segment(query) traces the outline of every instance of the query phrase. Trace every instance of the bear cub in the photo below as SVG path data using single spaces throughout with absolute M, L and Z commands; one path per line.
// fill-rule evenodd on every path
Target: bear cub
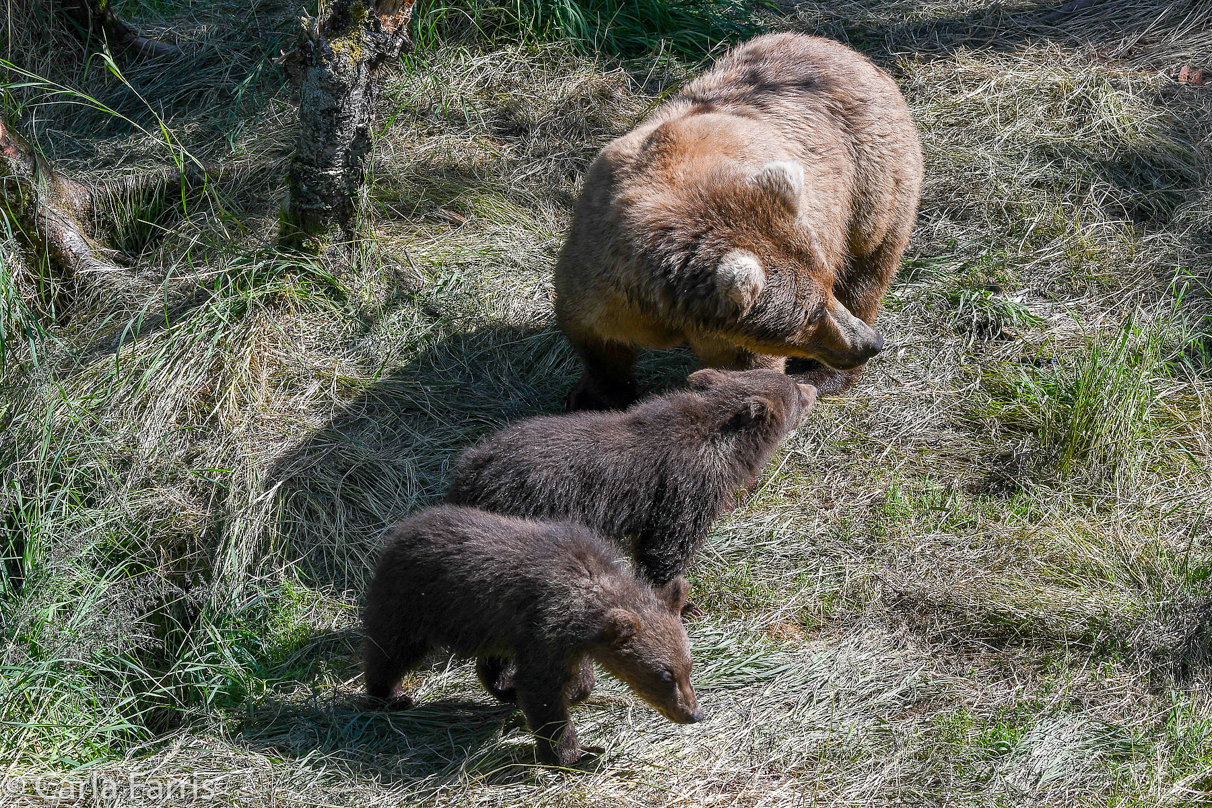
M 583 412 L 526 419 L 513 424 L 460 455 L 446 501 L 519 517 L 570 519 L 616 540 L 627 541 L 641 572 L 656 586 L 667 585 L 683 572 L 703 535 L 718 516 L 733 507 L 737 489 L 752 485 L 783 438 L 797 427 L 816 403 L 817 390 L 772 370 L 728 371 L 704 369 L 689 375 L 690 390 L 645 400 L 622 412 Z
M 569 705 L 587 697 L 593 686 L 591 661 L 596 661 L 630 687 L 671 722 L 691 723 L 703 720 L 690 679 L 692 665 L 687 636 L 680 617 L 688 589 L 682 577 L 658 589 L 637 578 L 612 544 L 580 525 L 566 522 L 536 522 L 495 515 L 469 508 L 442 506 L 422 511 L 399 524 L 389 533 L 366 595 L 364 669 L 367 694 L 377 703 L 388 708 L 411 707 L 412 701 L 398 690 L 399 679 L 435 646 L 444 646 L 465 657 L 515 659 L 512 691 L 535 736 L 539 758 L 548 763 L 568 766 L 601 749 L 581 747 L 569 715 Z M 481 665 L 480 677 L 491 691 L 497 672 L 486 673 Z

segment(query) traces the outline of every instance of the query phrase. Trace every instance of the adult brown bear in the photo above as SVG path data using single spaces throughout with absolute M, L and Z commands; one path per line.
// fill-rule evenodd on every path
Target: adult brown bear
M 567 402 L 572 409 L 623 408 L 637 396 L 631 371 L 637 349 L 689 344 L 708 366 L 784 369 L 787 356 L 820 362 L 807 378 L 824 393 L 844 391 L 857 377 L 860 366 L 880 350 L 883 340 L 872 328 L 882 296 L 896 272 L 916 216 L 922 178 L 921 148 L 909 111 L 895 83 L 865 57 L 834 41 L 794 34 L 757 37 L 733 51 L 661 107 L 640 127 L 607 145 L 590 168 L 570 232 L 555 269 L 556 318 L 584 361 L 584 375 Z

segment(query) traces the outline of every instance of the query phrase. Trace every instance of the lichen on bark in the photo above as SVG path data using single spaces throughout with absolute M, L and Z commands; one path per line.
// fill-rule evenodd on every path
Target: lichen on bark
M 300 103 L 296 147 L 288 175 L 288 198 L 284 209 L 282 239 L 290 246 L 312 252 L 325 252 L 352 242 L 359 195 L 371 146 L 371 128 L 377 91 L 376 78 L 379 65 L 398 56 L 411 44 L 407 32 L 414 0 L 333 0 L 324 19 L 305 19 L 297 51 L 301 72 Z

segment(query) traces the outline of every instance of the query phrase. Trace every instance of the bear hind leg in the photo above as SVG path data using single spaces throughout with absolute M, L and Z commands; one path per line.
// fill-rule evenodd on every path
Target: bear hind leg
M 497 700 L 508 703 L 513 703 L 517 701 L 517 695 L 514 681 L 516 676 L 516 660 L 501 657 L 485 656 L 477 659 L 477 676 L 483 687 Z

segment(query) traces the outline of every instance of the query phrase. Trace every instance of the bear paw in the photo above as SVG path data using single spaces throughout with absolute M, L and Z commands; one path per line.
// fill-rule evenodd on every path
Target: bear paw
M 687 601 L 680 611 L 680 616 L 683 623 L 688 623 L 705 617 L 705 613 L 697 604 Z
M 386 698 L 379 698 L 368 695 L 365 699 L 365 703 L 368 709 L 380 711 L 400 711 L 410 709 L 414 707 L 416 703 L 414 699 L 407 695 L 402 693 L 398 693 Z

